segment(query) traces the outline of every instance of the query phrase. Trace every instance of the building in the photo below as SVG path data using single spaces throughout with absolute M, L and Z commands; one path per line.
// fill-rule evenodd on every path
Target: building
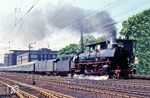
M 57 51 L 53 51 L 49 49 L 45 48 L 41 48 L 43 49 L 35 50 L 10 50 L 8 54 L 7 52 L 4 56 L 4 65 L 7 66 L 15 65 L 24 63 L 38 60 L 39 61 L 43 61 L 47 60 L 54 59 L 57 57 Z
M 5 54 L 4 57 L 4 65 L 7 66 L 16 65 L 17 63 L 16 64 L 17 60 L 17 55 L 19 55 L 23 53 L 27 52 L 27 50 L 10 50 L 9 53 Z
M 38 50 L 29 50 L 26 52 L 22 54 L 17 56 L 17 64 L 28 63 L 26 62 L 37 61 L 43 61 L 57 58 L 57 51 L 53 51 L 50 49 L 44 48 L 42 48 Z

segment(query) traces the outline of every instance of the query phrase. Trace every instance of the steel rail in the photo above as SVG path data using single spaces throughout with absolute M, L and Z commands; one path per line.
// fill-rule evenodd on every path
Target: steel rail
M 143 97 L 141 95 L 137 95 L 138 93 L 139 92 L 135 92 L 127 93 L 129 92 L 124 93 L 120 91 L 121 92 L 117 91 L 112 91 L 115 89 L 109 88 L 105 88 L 104 90 L 104 88 L 100 90 L 100 89 L 93 88 L 89 87 L 76 86 L 72 84 L 72 85 L 67 83 L 63 83 L 59 82 L 61 83 L 54 81 L 48 81 L 50 82 L 54 85 L 58 86 L 59 87 L 64 87 L 69 88 L 73 90 L 74 89 L 75 90 L 89 92 L 93 92 L 97 94 L 104 94 L 116 96 L 120 96 L 130 98 L 134 98 Z M 45 84 L 44 81 L 43 83 Z
M 22 94 L 21 95 L 19 91 L 15 89 L 11 86 L 10 85 L 5 83 L 1 81 L 0 82 L 0 83 L 6 86 L 11 88 L 12 92 L 18 97 L 20 98 L 24 98 Z
M 26 92 L 19 89 L 17 89 L 17 90 L 8 84 L 4 83 L 5 82 L 0 81 L 0 83 L 11 88 L 12 92 L 15 93 L 16 96 L 20 98 L 39 98 L 37 97 L 32 95 Z
M 48 90 L 46 90 L 46 89 L 34 86 L 23 83 L 13 80 L 11 80 L 7 78 L 0 77 L 2 79 L 16 83 L 22 86 L 28 87 L 36 91 L 47 98 L 59 98 L 57 97 L 61 98 L 59 97 L 64 98 L 74 98 L 74 97 L 60 93 Z

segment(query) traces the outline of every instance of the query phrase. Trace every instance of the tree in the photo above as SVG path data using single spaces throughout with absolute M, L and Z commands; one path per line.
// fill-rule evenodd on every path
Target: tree
M 137 71 L 141 74 L 150 74 L 150 9 L 149 9 L 147 10 L 146 10 L 140 13 L 129 18 L 128 19 L 127 21 L 124 21 L 122 25 L 123 27 L 120 33 L 122 35 L 126 38 L 128 39 L 132 39 L 136 40 L 136 42 L 135 51 L 138 56 L 140 66 L 138 68 L 139 70 Z
M 90 35 L 87 35 L 83 37 L 83 42 L 85 45 L 88 44 L 92 43 L 96 40 L 94 36 Z
M 75 54 L 79 52 L 79 45 L 75 44 L 71 44 L 63 48 L 58 51 L 58 56 L 61 56 L 71 54 Z
M 102 36 L 100 37 L 98 37 L 95 41 L 95 42 L 99 42 L 106 41 L 106 39 Z

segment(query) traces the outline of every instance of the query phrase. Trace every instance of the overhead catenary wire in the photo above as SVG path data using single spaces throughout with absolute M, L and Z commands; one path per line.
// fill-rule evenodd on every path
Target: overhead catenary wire
M 17 28 L 17 26 L 22 26 L 20 25 L 24 22 L 25 18 L 29 13 L 35 6 L 39 1 L 40 0 L 35 0 L 31 6 L 23 16 L 24 17 L 21 17 L 19 21 L 18 21 L 16 25 L 15 25 L 6 33 L 7 37 L 13 30 Z M 6 36 L 4 37 L 3 37 L 1 41 L 0 42 L 0 43 L 4 41 L 2 40 L 4 40 Z
M 0 31 L 0 33 L 4 31 L 5 28 L 9 28 L 7 27 L 11 19 L 12 20 L 13 19 L 13 15 L 15 11 L 15 10 L 19 5 L 20 2 L 18 2 L 13 10 L 10 15 L 8 20 L 6 22 Z M 19 0 L 19 1 L 20 1 L 21 0 Z

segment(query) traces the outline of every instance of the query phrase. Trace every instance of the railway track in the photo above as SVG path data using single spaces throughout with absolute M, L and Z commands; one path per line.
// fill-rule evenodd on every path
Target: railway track
M 132 77 L 130 78 L 135 79 L 143 79 L 150 80 L 150 75 L 132 75 Z
M 6 78 L 0 77 L 1 81 L 0 82 L 5 85 L 10 87 L 12 91 L 17 96 L 15 97 L 22 98 L 73 98 L 72 96 L 68 96 L 64 94 L 59 93 L 52 91 L 47 90 L 39 87 L 37 87 L 23 83 L 10 79 Z M 13 87 L 9 86 L 13 84 L 14 85 L 18 85 L 19 87 L 19 89 L 14 89 Z
M 142 92 L 140 88 L 140 90 L 135 89 L 135 87 L 134 86 L 124 85 L 122 87 L 121 83 L 120 85 L 113 85 L 109 83 L 109 84 L 107 83 L 106 85 L 106 83 L 102 85 L 101 83 L 101 85 L 99 84 L 100 85 L 96 84 L 92 85 L 86 84 L 83 82 L 82 83 L 80 82 L 76 83 L 64 82 L 57 81 L 57 82 L 54 80 L 50 80 L 45 83 L 42 83 L 45 84 L 47 83 L 48 84 L 52 83 L 51 84 L 51 85 L 55 85 L 59 87 L 66 87 L 72 89 L 79 90 L 87 92 L 94 92 L 96 94 L 104 94 L 102 93 L 115 96 L 126 96 L 133 97 L 131 96 L 142 97 L 144 98 L 150 96 L 150 92 Z M 149 88 L 146 89 L 149 90 Z M 119 93 L 121 94 L 118 94 Z
M 102 97 L 119 98 L 149 98 L 150 96 L 150 90 L 149 92 L 150 86 L 150 82 L 145 80 L 116 80 L 98 81 L 88 80 L 74 79 L 58 77 L 50 77 L 44 76 L 40 76 L 34 81 L 36 81 L 36 85 L 37 85 L 42 88 L 48 89 L 51 88 L 51 90 L 67 94 L 68 95 L 69 95 L 80 98 L 92 98 L 90 97 L 97 98 Z M 21 81 L 30 84 L 31 82 L 31 75 L 22 74 L 22 78 L 26 77 L 26 81 Z M 21 74 L 16 74 L 16 76 L 14 75 L 9 75 L 6 77 L 13 79 L 14 79 Z M 21 77 L 20 80 L 22 80 Z M 19 80 L 20 79 L 16 80 L 19 81 Z
M 11 95 L 11 98 L 15 98 L 16 97 L 15 93 L 9 93 L 8 90 L 7 86 L 2 82 L 0 80 L 0 98 L 10 98 Z
M 14 95 L 15 95 L 14 98 L 22 98 L 26 97 L 27 98 L 27 97 L 32 98 L 38 98 L 25 92 L 19 89 L 14 87 L 14 85 L 13 87 L 11 83 L 11 85 L 6 83 L 5 84 L 6 80 L 5 82 L 1 81 L 0 80 L 0 84 L 6 87 L 7 89 L 6 88 L 7 92 L 5 95 L 9 94 Z

